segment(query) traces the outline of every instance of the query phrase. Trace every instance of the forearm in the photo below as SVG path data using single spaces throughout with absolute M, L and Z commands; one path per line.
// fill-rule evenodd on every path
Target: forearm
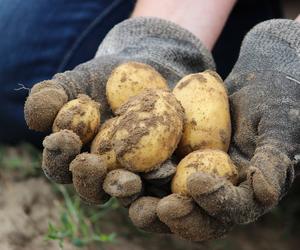
M 220 34 L 233 7 L 236 1 L 237 0 L 160 0 L 138 0 L 138 1 L 131 17 L 144 16 L 150 16 L 165 19 L 173 22 L 190 31 L 199 38 L 208 49 L 211 51 Z

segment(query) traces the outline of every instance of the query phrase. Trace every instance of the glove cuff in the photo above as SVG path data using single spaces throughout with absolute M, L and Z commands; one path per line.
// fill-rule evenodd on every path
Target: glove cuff
M 292 20 L 282 19 L 273 19 L 261 23 L 252 28 L 245 37 L 242 44 L 240 54 L 236 64 L 233 69 L 228 78 L 230 80 L 236 81 L 237 78 L 242 75 L 248 75 L 252 73 L 258 72 L 275 71 L 281 73 L 298 81 L 300 81 L 300 23 Z M 244 83 L 234 83 L 238 85 Z M 228 86 L 232 88 L 234 86 Z
M 278 43 L 286 43 L 287 46 L 296 51 L 300 53 L 300 23 L 296 21 L 287 19 L 274 19 L 262 22 L 254 27 L 248 34 L 244 40 L 243 44 L 251 43 L 257 46 L 264 46 L 264 47 L 270 43 L 270 45 Z M 250 36 L 253 36 L 257 39 L 255 40 Z
M 162 19 L 149 17 L 139 17 L 126 20 L 114 27 L 107 35 L 100 46 L 95 57 L 106 56 L 112 56 L 117 55 L 120 57 L 147 63 L 154 67 L 168 79 L 171 84 L 183 77 L 184 75 L 201 71 L 208 69 L 215 69 L 215 64 L 212 55 L 205 47 L 197 37 L 187 30 L 171 22 Z

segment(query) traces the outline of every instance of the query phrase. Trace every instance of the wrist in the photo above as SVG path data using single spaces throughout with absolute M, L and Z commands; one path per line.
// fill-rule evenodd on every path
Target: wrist
M 167 79 L 169 83 L 173 84 L 185 75 L 195 72 L 202 71 L 206 69 L 215 69 L 215 64 L 212 55 L 195 35 L 187 30 L 169 21 L 153 17 L 136 17 L 124 21 L 114 27 L 107 35 L 100 46 L 95 57 L 107 56 L 133 60 L 148 64 L 155 68 Z
M 213 47 L 221 32 L 232 9 L 236 1 L 237 0 L 189 0 L 185 1 L 179 0 L 157 0 L 151 1 L 143 0 L 139 0 L 131 17 L 146 16 L 156 17 L 170 21 L 190 31 L 199 39 L 200 39 L 207 49 L 212 50 Z

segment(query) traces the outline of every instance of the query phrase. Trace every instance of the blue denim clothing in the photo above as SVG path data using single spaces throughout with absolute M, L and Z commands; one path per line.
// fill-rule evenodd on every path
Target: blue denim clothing
M 126 0 L 25 0 L 0 0 L 0 30 L 1 34 L 0 43 L 0 142 L 9 142 L 28 141 L 41 143 L 41 138 L 45 135 L 28 130 L 24 120 L 23 109 L 24 100 L 29 91 L 25 90 L 14 91 L 22 84 L 30 89 L 34 83 L 50 78 L 56 73 L 70 69 L 79 64 L 92 58 L 105 35 L 113 26 L 129 16 L 134 6 L 134 1 Z
M 0 143 L 14 143 L 22 141 L 29 141 L 40 147 L 44 134 L 31 131 L 26 127 L 23 111 L 23 105 L 29 90 L 22 89 L 17 91 L 21 84 L 30 89 L 34 83 L 50 78 L 56 73 L 71 69 L 75 66 L 92 58 L 105 35 L 113 26 L 127 18 L 133 9 L 135 0 L 0 0 L 0 113 Z M 258 22 L 272 18 L 279 17 L 279 13 L 274 13 L 273 9 L 277 8 L 279 0 L 254 0 L 252 1 L 240 1 L 235 8 L 215 48 L 214 53 L 219 73 L 224 77 L 228 73 L 237 57 L 241 41 L 245 33 Z

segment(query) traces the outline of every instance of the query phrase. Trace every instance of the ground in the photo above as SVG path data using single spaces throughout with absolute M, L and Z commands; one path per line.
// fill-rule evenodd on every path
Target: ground
M 0 250 L 37 250 L 41 249 L 48 250 L 55 250 L 60 248 L 57 241 L 44 239 L 49 235 L 49 223 L 60 224 L 62 212 L 68 204 L 65 199 L 73 199 L 72 189 L 68 188 L 71 193 L 69 198 L 61 195 L 52 183 L 45 178 L 38 167 L 40 163 L 40 153 L 36 151 L 26 144 L 18 147 L 0 146 L 0 153 Z M 93 244 L 87 244 L 80 249 L 92 250 L 96 249 L 115 250 L 156 250 L 160 249 L 173 250 L 181 250 L 185 249 L 194 250 L 224 250 L 228 249 L 257 250 L 298 249 L 300 242 L 299 236 L 300 230 L 298 223 L 300 216 L 300 179 L 296 179 L 292 189 L 278 207 L 255 223 L 235 228 L 228 236 L 220 240 L 197 244 L 178 239 L 174 236 L 149 234 L 136 230 L 129 221 L 127 217 L 127 211 L 117 206 L 112 206 L 104 212 L 103 208 L 87 207 L 83 203 L 80 209 L 96 214 L 101 210 L 103 214 L 93 222 L 106 235 L 113 233 L 117 235 L 112 242 Z M 64 243 L 64 250 L 77 249 L 70 238 L 65 238 Z

